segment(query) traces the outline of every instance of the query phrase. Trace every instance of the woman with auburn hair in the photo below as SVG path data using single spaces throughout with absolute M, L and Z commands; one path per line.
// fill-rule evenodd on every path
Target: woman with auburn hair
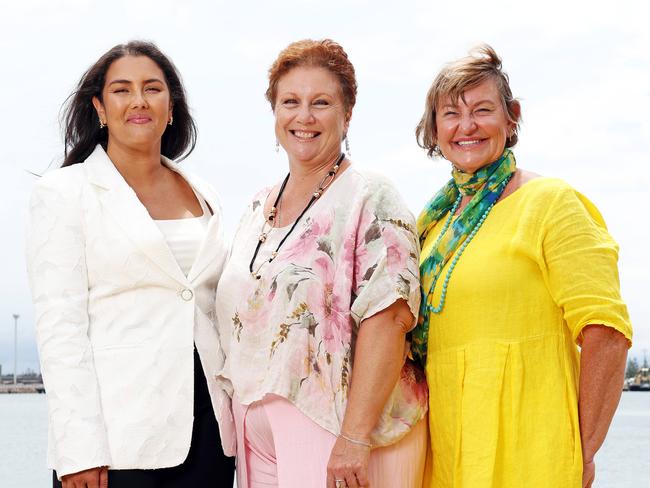
M 49 465 L 54 471 L 54 485 L 66 488 L 165 488 L 197 486 L 233 486 L 234 461 L 225 456 L 219 442 L 219 421 L 229 406 L 228 396 L 218 388 L 213 375 L 221 366 L 219 342 L 214 322 L 214 294 L 227 249 L 222 238 L 220 210 L 216 192 L 204 182 L 182 171 L 171 158 L 185 158 L 194 148 L 196 132 L 179 75 L 170 60 L 152 43 L 133 41 L 110 49 L 84 74 L 65 111 L 65 160 L 62 167 L 45 175 L 36 183 L 31 198 L 27 258 L 36 317 L 37 339 L 49 410 Z M 226 454 L 234 455 L 234 445 L 225 445 Z M 224 420 L 222 431 L 231 426 Z
M 632 335 L 628 314 L 620 295 L 617 267 L 618 249 L 597 209 L 588 199 L 562 181 L 533 174 L 518 167 L 512 148 L 517 142 L 521 107 L 513 96 L 499 57 L 491 47 L 483 45 L 469 55 L 444 67 L 428 92 L 424 113 L 416 132 L 419 144 L 431 155 L 440 155 L 452 163 L 452 178 L 428 203 L 416 222 L 422 248 L 420 267 L 423 296 L 417 328 L 413 331 L 413 354 L 425 366 L 430 392 L 429 417 L 433 462 L 432 479 L 425 485 L 434 488 L 504 488 L 591 487 L 594 477 L 594 456 L 604 439 L 621 394 L 626 355 Z
M 342 47 L 331 40 L 306 40 L 289 44 L 270 67 L 267 97 L 274 112 L 276 141 L 288 154 L 289 172 L 282 182 L 258 192 L 242 218 L 217 293 L 217 318 L 226 361 L 220 380 L 233 392 L 233 408 L 238 441 L 238 487 L 251 488 L 262 486 L 352 488 L 361 486 L 415 488 L 421 486 L 426 448 L 426 384 L 422 373 L 407 357 L 406 333 L 413 328 L 419 304 L 418 251 L 414 219 L 393 186 L 383 178 L 358 170 L 340 149 L 346 139 L 357 90 L 354 69 Z

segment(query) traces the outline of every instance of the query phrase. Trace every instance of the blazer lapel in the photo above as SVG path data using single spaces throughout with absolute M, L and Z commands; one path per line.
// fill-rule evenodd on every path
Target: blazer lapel
M 219 201 L 216 193 L 212 187 L 199 178 L 194 178 L 182 170 L 174 163 L 165 158 L 162 161 L 171 169 L 177 172 L 191 185 L 195 192 L 202 196 L 210 208 L 212 212 L 204 238 L 188 276 L 188 280 L 193 281 L 197 277 L 217 258 L 222 258 L 224 254 L 223 230 L 221 219 L 221 210 Z
M 106 210 L 122 228 L 133 243 L 152 261 L 173 278 L 181 283 L 185 284 L 187 280 L 171 252 L 160 231 L 133 190 L 122 177 L 104 151 L 99 145 L 85 162 L 90 182 L 99 187 L 98 192 L 99 199 Z

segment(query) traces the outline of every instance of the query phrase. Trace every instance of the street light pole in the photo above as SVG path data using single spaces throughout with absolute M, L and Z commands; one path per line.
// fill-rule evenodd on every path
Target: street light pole
M 13 314 L 14 322 L 15 322 L 14 326 L 14 362 L 13 383 L 14 385 L 17 384 L 17 326 L 19 315 L 20 314 Z

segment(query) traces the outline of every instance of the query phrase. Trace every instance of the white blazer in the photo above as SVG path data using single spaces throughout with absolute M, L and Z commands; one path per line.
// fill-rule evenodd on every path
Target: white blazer
M 198 349 L 227 456 L 236 453 L 229 397 L 216 385 L 215 376 L 224 363 L 215 322 L 215 291 L 228 249 L 223 239 L 219 201 L 214 190 L 204 182 L 184 173 L 171 161 L 163 160 L 165 165 L 182 175 L 213 209 L 204 240 L 188 277 L 181 271 L 156 224 L 99 145 L 85 162 L 56 170 L 38 179 L 31 196 L 27 248 L 27 263 L 35 309 L 37 340 L 49 409 L 49 436 L 48 465 L 60 476 L 97 466 L 108 466 L 112 469 L 147 469 L 177 466 L 185 460 L 190 446 L 193 420 L 193 346 Z

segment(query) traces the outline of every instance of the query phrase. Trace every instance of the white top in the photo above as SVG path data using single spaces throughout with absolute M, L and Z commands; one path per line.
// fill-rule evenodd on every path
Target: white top
M 197 194 L 197 198 L 203 211 L 202 215 L 198 217 L 168 220 L 154 220 L 165 240 L 179 266 L 185 275 L 188 275 L 195 261 L 206 233 L 207 228 L 211 215 L 211 213 L 204 200 L 201 196 Z

